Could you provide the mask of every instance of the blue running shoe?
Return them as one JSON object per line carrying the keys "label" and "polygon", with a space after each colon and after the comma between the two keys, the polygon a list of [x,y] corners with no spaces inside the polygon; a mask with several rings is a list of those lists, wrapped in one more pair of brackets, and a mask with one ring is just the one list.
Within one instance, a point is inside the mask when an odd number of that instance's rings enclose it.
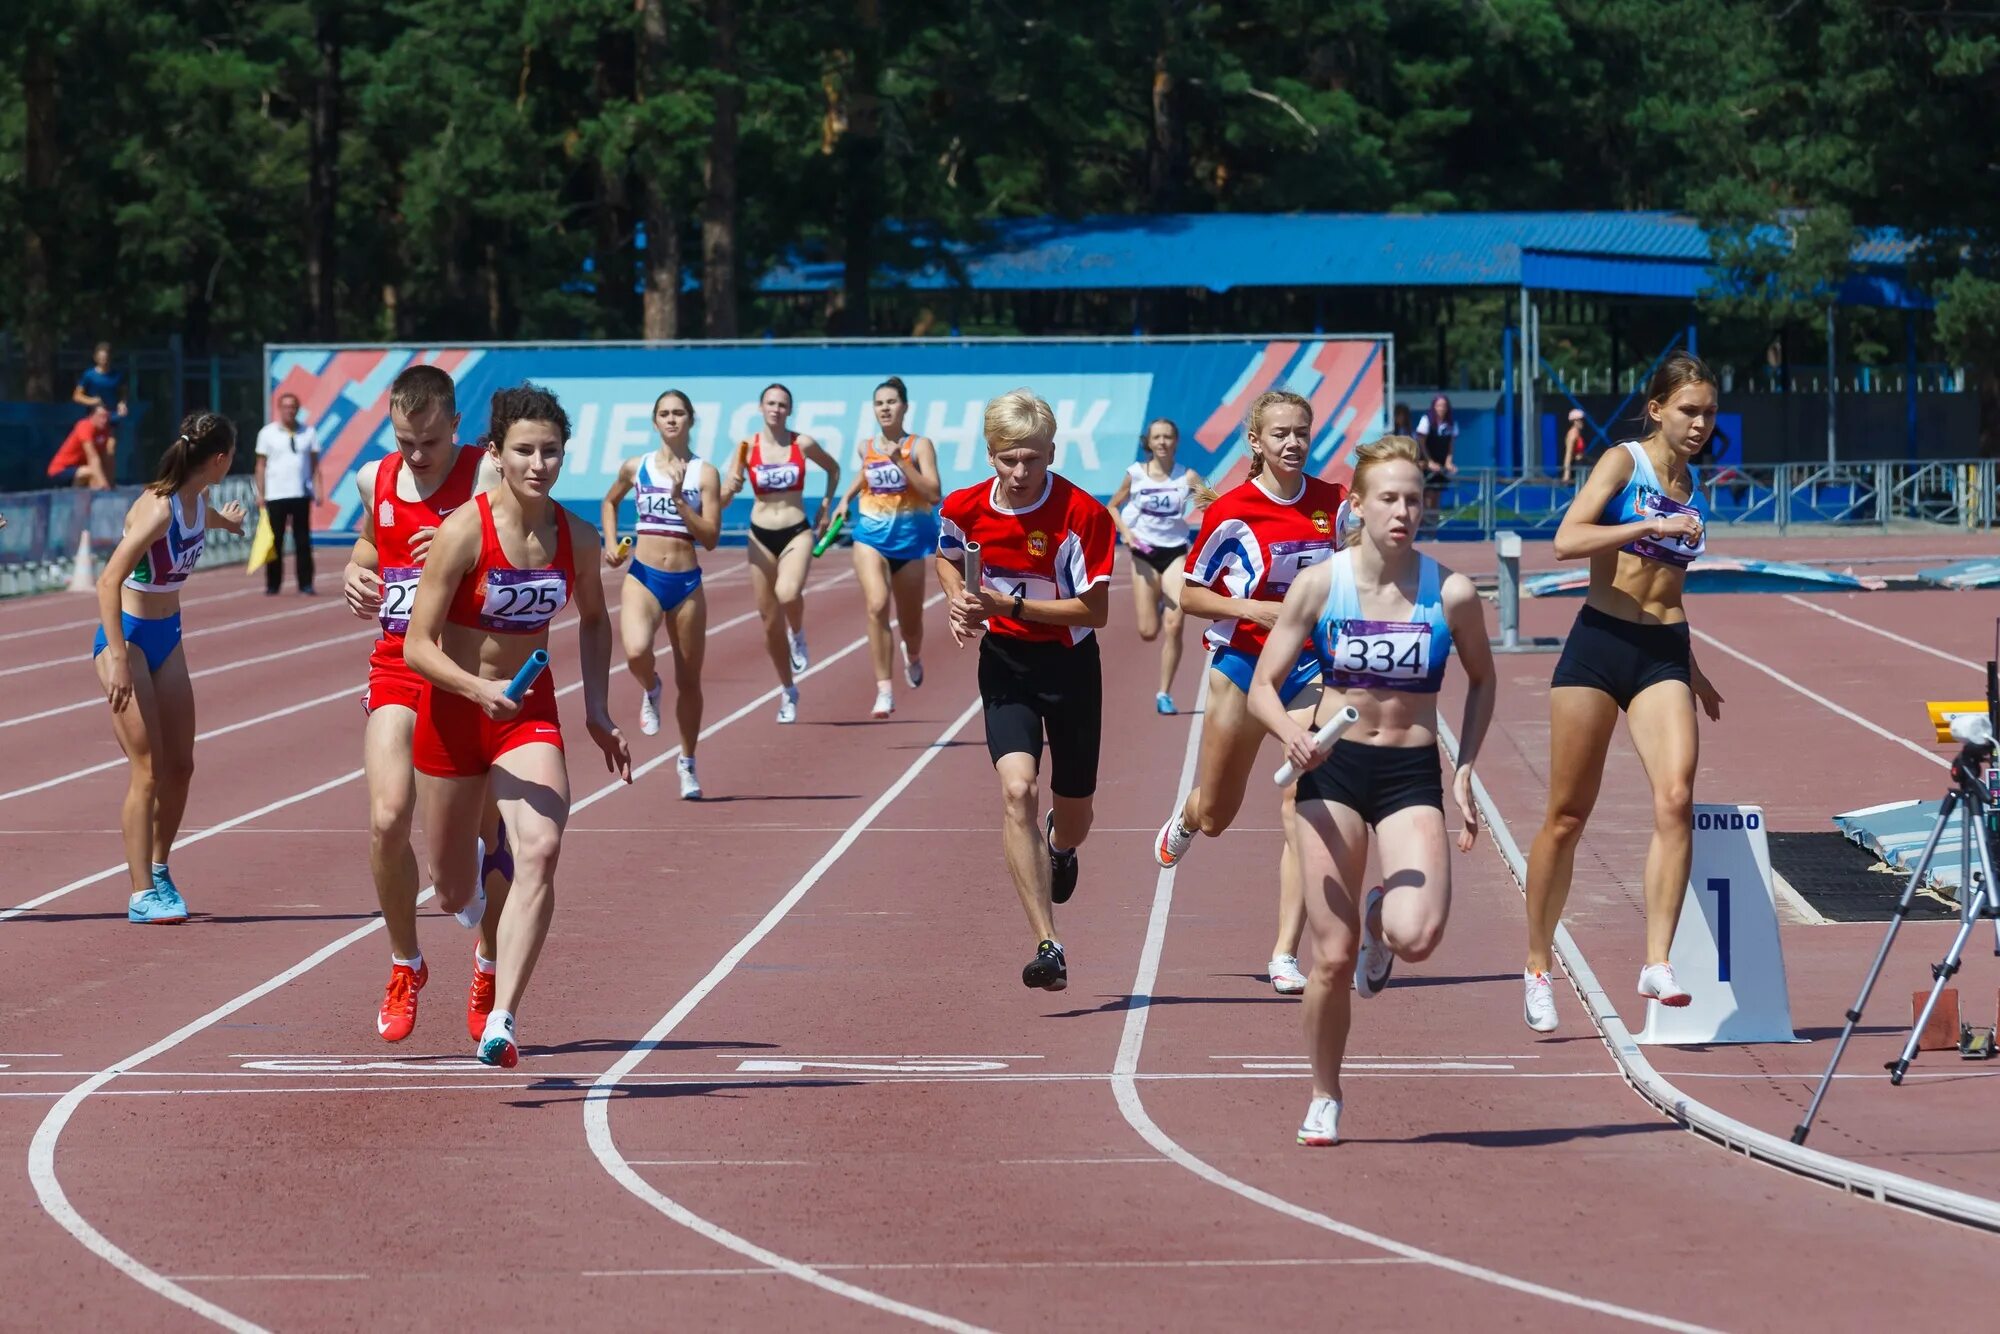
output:
{"label": "blue running shoe", "polygon": [[1156,710],[1159,715],[1170,716],[1177,714],[1177,708],[1171,695],[1165,692],[1156,695]]}
{"label": "blue running shoe", "polygon": [[154,891],[164,894],[178,915],[177,920],[185,920],[188,915],[188,906],[171,878],[170,872],[163,870],[156,870],[153,874]]}
{"label": "blue running shoe", "polygon": [[137,924],[174,924],[184,922],[187,916],[185,904],[170,890],[156,884],[128,903],[128,921]]}

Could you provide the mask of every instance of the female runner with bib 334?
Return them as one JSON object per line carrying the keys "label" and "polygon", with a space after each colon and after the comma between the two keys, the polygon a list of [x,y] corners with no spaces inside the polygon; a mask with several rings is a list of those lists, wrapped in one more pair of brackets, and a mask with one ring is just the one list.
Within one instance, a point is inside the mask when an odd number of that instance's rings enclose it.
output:
{"label": "female runner with bib 334", "polygon": [[[1471,769],[1492,715],[1496,684],[1481,602],[1470,580],[1415,551],[1426,482],[1416,441],[1392,435],[1360,448],[1349,501],[1360,527],[1331,559],[1307,571],[1292,585],[1254,676],[1248,708],[1282,742],[1287,760],[1298,770],[1296,840],[1314,956],[1303,1008],[1313,1079],[1312,1097],[1297,1143],[1320,1147],[1337,1142],[1342,1067],[1352,1018],[1348,989],[1365,999],[1380,994],[1396,958],[1415,963],[1429,956],[1442,938],[1450,906],[1450,872],[1437,735],[1437,695],[1454,645],[1468,681],[1453,796],[1464,825],[1457,846],[1469,852],[1477,832]],[[1311,726],[1302,726],[1278,694],[1304,647],[1319,659],[1323,695]],[[1324,756],[1314,746],[1313,729],[1347,706],[1360,717]],[[1371,836],[1384,882],[1363,895]]]}
{"label": "female runner with bib 334", "polygon": [[202,411],[188,416],[162,460],[159,475],[128,509],[123,536],[96,583],[100,618],[93,649],[96,671],[110,703],[114,732],[129,762],[129,783],[120,819],[131,884],[127,921],[146,925],[184,922],[189,911],[170,875],[167,861],[183,815],[194,768],[195,707],[181,642],[180,589],[202,555],[210,527],[241,534],[245,512],[240,502],[209,508],[203,494],[227,474],[235,452],[235,431],[227,417]]}
{"label": "female runner with bib 334", "polygon": [[616,568],[628,557],[617,541],[617,508],[624,495],[637,489],[637,546],[629,553],[632,563],[621,604],[621,634],[628,668],[641,685],[641,733],[650,736],[660,731],[659,705],[664,687],[656,668],[655,641],[663,620],[666,624],[676,680],[675,712],[682,750],[677,762],[680,796],[688,801],[701,798],[695,758],[703,711],[701,676],[705,654],[706,608],[698,550],[714,550],[719,540],[722,507],[717,469],[692,453],[689,438],[694,419],[692,403],[680,390],[670,388],[657,398],[652,416],[661,444],[653,453],[624,461],[602,504],[602,528],[606,564]]}
{"label": "female runner with bib 334", "polygon": [[546,937],[554,907],[554,874],[571,797],[551,671],[542,671],[518,703],[506,693],[517,672],[537,650],[547,650],[549,624],[573,596],[577,605],[586,726],[611,770],[630,782],[630,752],[606,709],[612,631],[597,567],[599,544],[597,531],[551,500],[570,426],[555,396],[531,384],[493,394],[487,443],[501,471],[501,485],[446,517],[434,538],[421,576],[404,646],[405,661],[430,684],[420,704],[412,754],[440,904],[447,913],[468,914],[479,896],[477,838],[489,781],[510,839],[515,872],[496,934],[498,952],[494,1004],[476,1049],[482,1063],[511,1067],[519,1060],[514,1016]]}
{"label": "female runner with bib 334", "polygon": [[1692,860],[1693,784],[1698,758],[1697,699],[1711,720],[1719,720],[1722,698],[1694,663],[1683,598],[1686,567],[1706,549],[1703,513],[1690,461],[1714,433],[1717,409],[1717,380],[1700,358],[1677,352],[1660,365],[1649,386],[1645,411],[1651,427],[1644,439],[1605,451],[1564,516],[1553,543],[1558,559],[1590,558],[1590,587],[1552,677],[1549,695],[1551,760],[1546,816],[1529,852],[1526,894],[1528,945],[1524,982],[1524,1019],[1538,1033],[1557,1027],[1550,971],[1554,936],[1570,887],[1576,848],[1598,793],[1611,737],[1621,710],[1652,791],[1654,828],[1644,868],[1646,949],[1637,987],[1641,997],[1676,1007],[1691,1003],[1668,962]]}

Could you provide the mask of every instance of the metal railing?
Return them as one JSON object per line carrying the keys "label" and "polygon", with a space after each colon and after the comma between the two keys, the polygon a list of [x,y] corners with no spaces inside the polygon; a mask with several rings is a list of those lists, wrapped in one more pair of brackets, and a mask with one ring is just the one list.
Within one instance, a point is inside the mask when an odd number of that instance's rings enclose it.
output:
{"label": "metal railing", "polygon": [[[0,531],[0,597],[45,591],[65,586],[72,576],[83,535],[89,533],[93,556],[100,561],[113,550],[122,536],[125,515],[143,487],[130,486],[101,490],[79,488],[0,494],[0,513],[8,522]],[[248,516],[242,537],[220,530],[210,530],[197,569],[246,561],[260,516],[253,481],[249,476],[229,476],[208,491],[208,504],[221,505],[235,500],[243,504]]]}

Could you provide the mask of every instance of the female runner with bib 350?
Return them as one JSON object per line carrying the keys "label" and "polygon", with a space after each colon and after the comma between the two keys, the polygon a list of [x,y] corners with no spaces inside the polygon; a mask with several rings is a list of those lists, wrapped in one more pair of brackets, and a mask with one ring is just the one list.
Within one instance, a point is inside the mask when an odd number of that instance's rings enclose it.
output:
{"label": "female runner with bib 350", "polygon": [[586,726],[611,770],[630,782],[630,754],[606,707],[612,633],[597,568],[598,534],[551,499],[570,431],[566,415],[553,395],[531,384],[494,393],[487,444],[501,470],[502,486],[454,512],[437,530],[421,577],[403,649],[407,663],[430,684],[420,705],[412,750],[440,905],[465,920],[479,911],[477,835],[489,781],[508,830],[515,870],[498,930],[494,1005],[476,1049],[482,1063],[512,1067],[518,1061],[515,1014],[545,939],[554,909],[554,874],[571,797],[551,671],[543,670],[518,703],[506,693],[516,674],[536,650],[547,650],[549,624],[574,596],[577,609]]}
{"label": "female runner with bib 350", "polygon": [[100,620],[93,647],[96,672],[110,702],[115,735],[129,762],[129,783],[120,819],[131,884],[127,921],[146,925],[185,922],[189,910],[169,873],[168,858],[184,812],[194,767],[195,707],[181,642],[180,589],[201,558],[210,527],[241,534],[245,510],[237,501],[218,509],[207,506],[203,494],[227,474],[236,448],[234,426],[218,413],[189,414],[162,460],[159,475],[128,509],[123,536],[96,583]]}
{"label": "female runner with bib 350", "polygon": [[[1361,527],[1332,559],[1304,573],[1291,589],[1265,647],[1250,693],[1249,709],[1284,745],[1286,758],[1297,770],[1297,850],[1314,953],[1303,1009],[1313,1076],[1312,1098],[1297,1143],[1321,1147],[1337,1142],[1341,1077],[1351,1018],[1348,989],[1365,999],[1380,994],[1395,960],[1422,961],[1441,940],[1450,906],[1450,869],[1437,738],[1437,694],[1455,645],[1468,682],[1453,799],[1465,824],[1457,846],[1469,852],[1478,826],[1472,794],[1472,765],[1490,721],[1496,687],[1482,605],[1471,582],[1416,551],[1425,487],[1421,452],[1412,438],[1389,436],[1360,448],[1349,501]],[[1323,698],[1309,725],[1286,709],[1279,692],[1303,647],[1320,663]],[[1325,755],[1315,748],[1312,729],[1348,706],[1360,717]],[[1363,894],[1371,838],[1383,884]]]}
{"label": "female runner with bib 350", "polygon": [[1711,720],[1719,720],[1722,698],[1694,663],[1683,598],[1686,567],[1706,549],[1703,517],[1691,461],[1714,432],[1717,408],[1716,377],[1698,357],[1676,352],[1654,373],[1647,400],[1648,435],[1605,452],[1560,522],[1553,546],[1559,560],[1591,559],[1589,590],[1553,675],[1550,693],[1550,775],[1546,817],[1530,849],[1526,890],[1528,945],[1524,984],[1524,1019],[1538,1033],[1558,1026],[1550,975],[1554,935],[1570,888],[1576,848],[1598,793],[1611,737],[1621,710],[1653,793],[1653,833],[1644,869],[1646,949],[1637,987],[1641,997],[1676,1007],[1691,1003],[1668,962],[1691,864],[1693,784],[1698,760],[1697,699]]}

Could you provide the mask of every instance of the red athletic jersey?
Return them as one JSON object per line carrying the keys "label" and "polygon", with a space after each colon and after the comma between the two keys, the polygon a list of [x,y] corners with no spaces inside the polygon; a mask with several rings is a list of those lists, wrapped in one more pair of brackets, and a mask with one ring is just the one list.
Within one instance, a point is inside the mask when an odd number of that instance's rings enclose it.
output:
{"label": "red athletic jersey", "polygon": [[[981,584],[1010,598],[1017,593],[1027,600],[1069,599],[1110,578],[1114,559],[1115,529],[1107,508],[1065,479],[1050,471],[1042,498],[1024,509],[1007,510],[994,503],[995,479],[950,493],[942,504],[938,554],[961,562],[968,540],[981,545]],[[1035,642],[1078,644],[1092,633],[1089,627],[1026,623],[998,615],[987,622],[989,632]]]}
{"label": "red athletic jersey", "polygon": [[503,549],[495,527],[489,495],[481,494],[474,499],[481,522],[482,538],[479,555],[458,586],[447,612],[448,622],[497,633],[526,634],[541,633],[570,600],[575,574],[568,513],[556,505],[557,543],[552,566],[525,570],[511,564]]}
{"label": "red athletic jersey", "polygon": [[470,446],[460,448],[444,481],[431,496],[422,500],[405,500],[398,495],[397,484],[405,462],[401,453],[392,453],[379,463],[375,477],[372,513],[383,599],[379,617],[385,639],[399,639],[405,634],[421,570],[409,552],[418,530],[440,526],[444,518],[472,498],[484,449]]}
{"label": "red athletic jersey", "polygon": [[[1345,486],[1307,475],[1300,493],[1289,502],[1277,501],[1252,478],[1218,498],[1206,511],[1186,566],[1185,580],[1231,598],[1281,602],[1300,571],[1331,556],[1346,492]],[[1206,634],[1211,646],[1229,645],[1255,658],[1268,636],[1268,629],[1247,620],[1217,622]]]}

